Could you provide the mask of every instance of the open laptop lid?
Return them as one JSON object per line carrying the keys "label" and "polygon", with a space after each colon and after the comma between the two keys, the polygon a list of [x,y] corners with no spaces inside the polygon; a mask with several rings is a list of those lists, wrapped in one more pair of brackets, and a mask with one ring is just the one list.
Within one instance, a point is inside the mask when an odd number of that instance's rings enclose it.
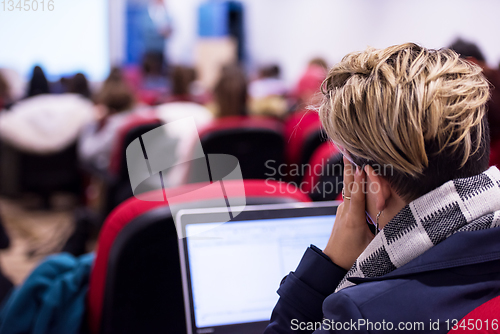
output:
{"label": "open laptop lid", "polygon": [[262,333],[269,322],[272,310],[279,298],[276,291],[282,278],[291,271],[295,270],[304,252],[311,243],[324,249],[330,235],[339,202],[318,202],[252,206],[245,207],[241,213],[227,222],[227,208],[198,209],[182,210],[177,213],[176,221],[184,236],[179,242],[188,334],[211,333]]}

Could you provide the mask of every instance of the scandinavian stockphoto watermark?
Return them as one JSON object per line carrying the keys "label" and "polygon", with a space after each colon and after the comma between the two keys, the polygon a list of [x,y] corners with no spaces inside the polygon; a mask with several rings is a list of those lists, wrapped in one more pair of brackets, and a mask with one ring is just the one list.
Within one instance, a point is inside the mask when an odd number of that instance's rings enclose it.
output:
{"label": "scandinavian stockphoto watermark", "polygon": [[[339,158],[332,162],[330,159],[322,159],[314,164],[277,164],[277,160],[269,160],[265,163],[268,188],[268,194],[279,193],[289,193],[300,192],[306,194],[316,193],[326,197],[333,194],[338,194],[342,191],[344,174],[349,175],[354,175],[355,169],[344,169],[344,165]],[[391,176],[394,174],[393,165],[387,164],[372,164],[371,166],[376,174],[380,175]],[[366,180],[362,182],[362,187],[365,192],[376,193],[380,191],[379,183],[368,183]],[[288,182],[277,184],[269,181],[278,181],[280,180],[288,180]],[[301,181],[289,181],[298,177]],[[352,191],[358,191],[355,187]],[[354,183],[353,187],[359,186]]]}
{"label": "scandinavian stockphoto watermark", "polygon": [[[176,225],[179,238],[185,237],[176,220],[176,213],[183,208],[183,204],[197,197],[195,192],[211,193],[210,203],[212,207],[227,207],[227,220],[219,223],[222,224],[241,213],[246,204],[245,190],[240,166],[236,157],[224,154],[204,154],[194,118],[190,117],[174,121],[155,128],[143,134],[130,143],[126,149],[127,168],[134,197],[143,201],[153,201],[168,202],[172,216]],[[186,191],[182,192],[177,191],[173,193],[168,189],[178,184],[178,178],[187,177],[189,182],[196,183],[193,187],[188,187]],[[231,187],[224,186],[227,181],[231,181]]]}

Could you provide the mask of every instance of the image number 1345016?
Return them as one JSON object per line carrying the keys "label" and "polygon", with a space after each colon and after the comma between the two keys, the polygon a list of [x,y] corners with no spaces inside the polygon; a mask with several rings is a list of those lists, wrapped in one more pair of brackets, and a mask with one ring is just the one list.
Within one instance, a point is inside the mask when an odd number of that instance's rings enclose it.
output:
{"label": "image number 1345016", "polygon": [[0,10],[5,12],[6,11],[23,11],[27,12],[32,11],[55,11],[55,0],[2,0],[0,3]]}

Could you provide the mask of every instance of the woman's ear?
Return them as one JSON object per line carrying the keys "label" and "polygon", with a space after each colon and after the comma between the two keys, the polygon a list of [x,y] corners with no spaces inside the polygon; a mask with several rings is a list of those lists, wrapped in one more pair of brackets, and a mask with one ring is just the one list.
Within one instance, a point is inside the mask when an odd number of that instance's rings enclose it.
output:
{"label": "woman's ear", "polygon": [[365,165],[364,169],[367,176],[367,187],[366,191],[371,193],[371,194],[375,199],[375,205],[378,212],[383,211],[387,207],[388,201],[391,196],[391,188],[389,183],[384,177],[380,175],[369,165]]}

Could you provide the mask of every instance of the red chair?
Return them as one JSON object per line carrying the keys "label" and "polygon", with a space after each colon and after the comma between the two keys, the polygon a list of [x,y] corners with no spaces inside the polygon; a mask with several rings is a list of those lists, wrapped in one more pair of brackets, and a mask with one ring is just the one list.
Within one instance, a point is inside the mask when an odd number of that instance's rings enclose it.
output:
{"label": "red chair", "polygon": [[[199,134],[204,153],[205,155],[212,154],[225,154],[233,156],[237,158],[242,172],[243,179],[266,179],[268,178],[281,179],[279,175],[272,175],[272,169],[267,166],[278,166],[284,162],[284,156],[283,125],[278,121],[273,119],[262,117],[250,117],[238,116],[236,117],[228,117],[216,120],[208,126],[200,130]],[[187,178],[187,183],[202,182],[207,180],[199,178],[205,174],[199,170],[207,167],[202,160],[200,165],[193,160]]]}
{"label": "red chair", "polygon": [[[323,129],[317,113],[306,109],[305,111],[297,112],[291,115],[285,122],[284,135],[285,143],[285,154],[286,160],[289,166],[307,164],[316,148],[326,141],[327,141],[327,137]],[[299,175],[295,180],[297,181],[305,175]]]}
{"label": "red chair", "polygon": [[449,326],[455,326],[447,333],[479,333],[485,334],[500,333],[500,320],[499,316],[500,312],[500,296],[490,300],[487,302],[479,306],[457,322],[456,325],[453,321]]}
{"label": "red chair", "polygon": [[489,162],[490,166],[495,166],[500,167],[500,140],[496,140],[498,141],[492,141],[490,145],[490,157]]}
{"label": "red chair", "polygon": [[125,153],[126,148],[130,142],[127,143],[127,135],[136,128],[141,126],[148,125],[154,125],[158,126],[162,125],[161,121],[158,119],[154,113],[148,113],[146,114],[134,115],[127,119],[127,121],[120,129],[118,133],[116,141],[112,151],[109,168],[109,173],[112,175],[118,175],[125,166],[126,170],[126,159],[124,159]]}
{"label": "red chair", "polygon": [[[102,229],[99,239],[95,263],[91,273],[88,297],[88,306],[89,326],[92,333],[185,333],[184,303],[178,252],[178,239],[170,209],[214,207],[217,202],[217,195],[209,184],[192,184],[165,190],[164,194],[168,202],[148,202],[132,198],[122,204],[109,215]],[[248,205],[293,202],[308,202],[309,198],[293,187],[283,187],[281,183],[258,180],[244,181],[244,197]],[[234,198],[241,195],[241,181],[224,181],[224,187],[228,198]],[[152,199],[158,194],[152,191]]]}
{"label": "red chair", "polygon": [[304,176],[300,184],[301,191],[308,194],[313,201],[330,200],[338,200],[341,196],[343,177],[343,164],[342,155],[333,143],[329,142],[325,142],[316,149],[306,167]]}
{"label": "red chair", "polygon": [[121,127],[111,157],[107,182],[106,200],[104,214],[107,215],[118,205],[125,200],[133,196],[133,193],[130,184],[128,173],[126,158],[126,148],[130,143],[143,134],[152,130],[164,124],[154,116],[147,116],[133,116],[125,125]]}

